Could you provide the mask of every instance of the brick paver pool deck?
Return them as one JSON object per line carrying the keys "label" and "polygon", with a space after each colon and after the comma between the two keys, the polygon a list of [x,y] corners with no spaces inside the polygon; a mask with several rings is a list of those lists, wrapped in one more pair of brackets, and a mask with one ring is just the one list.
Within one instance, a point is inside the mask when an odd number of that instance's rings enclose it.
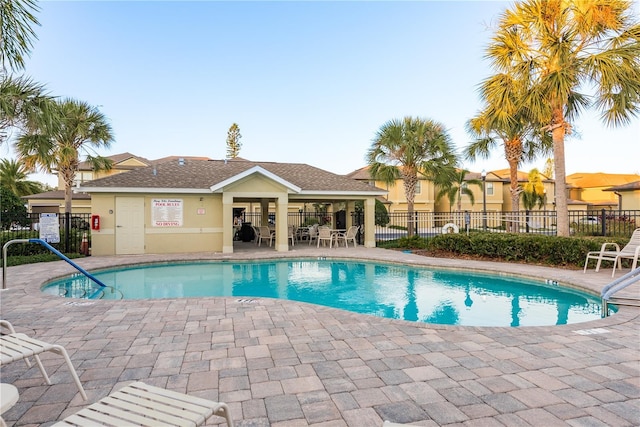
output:
{"label": "brick paver pool deck", "polygon": [[[66,347],[90,400],[83,402],[61,357],[48,353],[42,357],[53,384],[46,386],[37,368],[16,362],[2,367],[2,380],[18,387],[21,399],[3,416],[9,425],[26,426],[49,425],[138,379],[157,386],[227,403],[238,426],[381,426],[384,420],[423,426],[631,426],[640,425],[640,309],[627,306],[609,318],[563,326],[506,328],[441,326],[372,317],[304,303],[258,298],[217,297],[134,301],[71,300],[42,294],[39,289],[44,281],[74,272],[64,261],[8,268],[6,290],[1,291],[1,317],[12,322],[18,331]],[[318,249],[302,244],[287,254],[239,243],[235,254],[194,254],[92,257],[78,261],[87,270],[114,265],[169,260],[210,259],[243,259],[299,256],[352,258],[503,272],[554,280],[598,293],[611,280],[609,267],[598,273],[524,265],[428,258],[396,251],[362,248]],[[223,419],[211,417],[209,425],[219,424]],[[640,298],[639,286],[632,293]]]}

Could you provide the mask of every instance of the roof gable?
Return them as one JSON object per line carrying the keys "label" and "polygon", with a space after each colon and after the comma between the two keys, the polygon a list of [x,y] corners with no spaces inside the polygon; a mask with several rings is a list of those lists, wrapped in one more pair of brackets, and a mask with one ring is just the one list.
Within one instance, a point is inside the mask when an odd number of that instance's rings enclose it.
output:
{"label": "roof gable", "polygon": [[210,189],[213,192],[223,192],[224,188],[240,181],[255,174],[261,175],[283,186],[293,192],[300,193],[301,188],[289,182],[259,166],[255,166],[242,172],[225,180],[211,186]]}

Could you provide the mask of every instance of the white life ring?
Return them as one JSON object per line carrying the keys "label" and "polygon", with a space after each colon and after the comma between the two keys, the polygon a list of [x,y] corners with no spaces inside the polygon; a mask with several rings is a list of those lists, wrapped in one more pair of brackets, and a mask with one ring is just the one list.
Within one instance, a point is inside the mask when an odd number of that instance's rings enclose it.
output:
{"label": "white life ring", "polygon": [[459,233],[459,228],[456,224],[452,223],[446,223],[442,228],[442,234],[457,233]]}

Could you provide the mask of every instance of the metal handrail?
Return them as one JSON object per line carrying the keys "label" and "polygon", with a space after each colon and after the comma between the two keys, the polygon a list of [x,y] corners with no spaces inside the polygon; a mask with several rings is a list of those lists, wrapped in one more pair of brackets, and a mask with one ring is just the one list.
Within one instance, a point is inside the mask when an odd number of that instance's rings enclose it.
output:
{"label": "metal handrail", "polygon": [[3,262],[2,285],[2,289],[6,289],[7,254],[7,249],[10,244],[17,243],[35,243],[40,244],[68,263],[94,282],[102,287],[106,287],[106,285],[67,257],[44,240],[33,238],[31,239],[16,239],[8,241],[3,247]]}
{"label": "metal handrail", "polygon": [[[611,298],[615,293],[635,283],[640,283],[640,266],[619,278],[613,281],[604,287],[601,292],[602,304],[602,316],[605,317],[609,315],[608,305]],[[632,298],[627,298],[625,299],[637,301],[636,299]],[[638,300],[640,304],[640,300]]]}

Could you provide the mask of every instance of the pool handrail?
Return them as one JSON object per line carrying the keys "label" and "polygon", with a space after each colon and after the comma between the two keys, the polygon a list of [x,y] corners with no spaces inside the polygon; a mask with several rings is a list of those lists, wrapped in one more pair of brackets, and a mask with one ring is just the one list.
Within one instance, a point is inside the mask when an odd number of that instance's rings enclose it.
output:
{"label": "pool handrail", "polygon": [[36,243],[41,245],[48,249],[53,253],[79,271],[94,282],[102,287],[106,287],[106,285],[94,276],[75,263],[70,259],[52,246],[47,242],[38,238],[31,238],[29,239],[14,239],[7,242],[3,247],[3,262],[2,285],[2,289],[6,289],[7,254],[7,249],[10,244],[17,243]]}
{"label": "pool handrail", "polygon": [[[640,283],[640,266],[619,278],[606,285],[601,291],[602,305],[602,311],[603,317],[608,316],[608,306],[609,302],[615,293],[635,283]],[[632,298],[625,298],[625,300],[633,300],[637,305],[640,301],[636,301]]]}

